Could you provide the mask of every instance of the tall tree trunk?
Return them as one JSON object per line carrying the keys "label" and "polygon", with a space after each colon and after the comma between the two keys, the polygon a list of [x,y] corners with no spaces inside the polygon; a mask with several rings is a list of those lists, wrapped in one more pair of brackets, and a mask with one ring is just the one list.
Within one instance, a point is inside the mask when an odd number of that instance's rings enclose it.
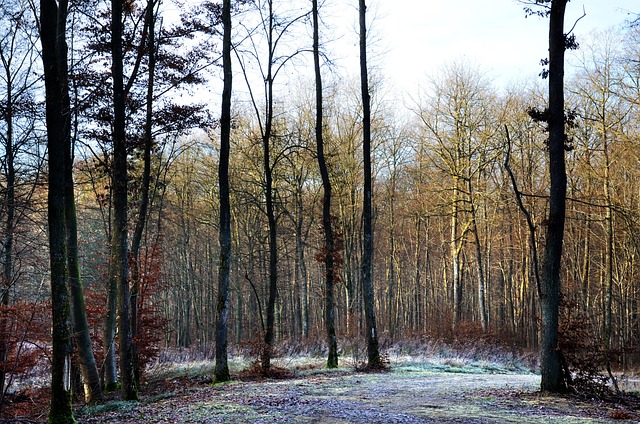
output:
{"label": "tall tree trunk", "polygon": [[15,172],[13,122],[13,105],[12,80],[8,66],[6,78],[7,85],[5,121],[6,125],[6,142],[5,146],[6,176],[6,196],[4,200],[6,208],[5,232],[2,245],[4,255],[2,275],[2,282],[0,300],[0,307],[6,308],[0,314],[0,397],[4,397],[6,372],[8,368],[9,332],[7,315],[10,298],[10,292],[14,278],[13,259],[14,251],[13,247],[15,226]]}
{"label": "tall tree trunk", "polygon": [[118,332],[120,367],[120,374],[122,385],[122,396],[124,400],[138,400],[137,384],[133,370],[131,339],[130,290],[128,276],[127,200],[128,196],[127,147],[125,132],[125,94],[123,82],[123,53],[122,40],[123,24],[122,20],[123,10],[123,0],[112,0],[112,65],[114,106],[112,183],[113,191],[113,226],[111,244],[111,278],[115,279],[118,289]]}
{"label": "tall tree trunk", "polygon": [[375,311],[375,300],[373,280],[373,236],[372,213],[372,177],[371,154],[371,121],[370,98],[368,79],[366,47],[366,7],[365,0],[359,0],[360,52],[361,85],[363,116],[363,160],[364,164],[363,235],[363,255],[361,268],[366,326],[367,350],[368,360],[367,369],[378,369],[384,366],[380,356]]}
{"label": "tall tree trunk", "polygon": [[[388,198],[389,200],[390,216],[389,229],[390,233],[389,240],[389,248],[388,257],[389,263],[387,283],[387,320],[389,337],[393,341],[396,334],[395,329],[396,329],[400,311],[396,304],[396,296],[400,296],[400,291],[397,286],[396,267],[396,249],[395,242],[396,222],[395,203],[396,181],[396,168],[391,173],[390,178],[391,192]],[[398,295],[395,294],[398,290]]]}
{"label": "tall tree trunk", "polygon": [[67,282],[67,260],[65,218],[65,145],[70,140],[70,123],[68,90],[66,33],[67,1],[40,0],[40,23],[43,65],[45,78],[47,139],[49,174],[48,207],[49,244],[51,273],[52,326],[51,387],[51,404],[48,419],[49,423],[74,423],[71,401],[70,381],[72,344],[71,340],[70,303]]}
{"label": "tall tree trunk", "polygon": [[302,199],[300,195],[300,208],[299,217],[297,218],[296,251],[296,258],[297,264],[296,271],[299,275],[300,293],[300,307],[299,316],[302,336],[306,339],[309,335],[309,298],[308,291],[309,285],[308,272],[305,260],[304,251],[304,244],[302,236],[302,220],[303,222]]}
{"label": "tall tree trunk", "polygon": [[328,349],[327,368],[338,368],[338,357],[335,321],[335,292],[334,285],[337,273],[334,269],[334,254],[340,254],[336,251],[332,226],[331,207],[332,189],[324,153],[323,126],[323,97],[322,80],[320,68],[319,37],[318,0],[312,0],[313,28],[313,48],[316,94],[316,116],[315,131],[318,162],[321,175],[324,193],[323,198],[323,214],[322,219],[324,236],[325,270],[325,323]]}
{"label": "tall tree trunk", "polygon": [[227,346],[229,299],[229,289],[231,258],[231,217],[229,186],[229,167],[231,116],[232,74],[231,59],[231,29],[232,29],[230,0],[223,0],[223,62],[224,82],[222,99],[220,155],[219,172],[220,217],[219,228],[220,257],[218,275],[218,289],[216,313],[216,350],[215,381],[222,382],[230,380],[227,356]]}
{"label": "tall tree trunk", "polygon": [[154,12],[155,0],[149,0],[147,4],[145,23],[147,27],[148,71],[148,76],[146,100],[146,111],[144,135],[143,169],[142,180],[139,197],[139,204],[136,222],[131,245],[131,300],[130,304],[131,312],[131,330],[133,339],[132,346],[132,363],[135,381],[140,381],[139,347],[138,341],[140,333],[139,322],[139,296],[141,276],[141,257],[140,253],[143,234],[147,223],[148,215],[151,174],[151,152],[153,143],[152,134],[153,103],[156,59],[155,52],[155,19]]}
{"label": "tall tree trunk", "polygon": [[617,381],[612,372],[611,367],[611,344],[613,333],[613,298],[614,276],[614,239],[613,216],[613,204],[611,190],[611,161],[609,147],[608,129],[606,125],[606,120],[603,115],[601,125],[602,145],[605,162],[604,165],[604,192],[606,203],[605,221],[606,229],[605,268],[606,278],[605,312],[604,349],[606,368],[613,384],[615,391],[619,392]]}
{"label": "tall tree trunk", "polygon": [[[455,331],[461,320],[462,306],[462,285],[460,259],[460,254],[462,243],[459,239],[459,194],[460,190],[458,177],[454,175],[452,206],[452,212],[450,224],[451,237],[450,238],[450,251],[452,263],[452,277],[453,305],[453,311],[452,330]],[[458,149],[456,149],[457,157],[459,161]]]}
{"label": "tall tree trunk", "polygon": [[67,238],[67,259],[71,300],[72,321],[74,329],[75,343],[77,347],[84,390],[85,401],[90,404],[98,402],[102,399],[102,391],[100,377],[93,350],[87,318],[78,256],[77,219],[74,189],[73,170],[73,147],[70,137],[68,142],[65,146],[65,215]]}
{"label": "tall tree trunk", "polygon": [[486,285],[483,261],[482,249],[477,222],[477,212],[473,197],[474,197],[473,185],[470,177],[467,181],[467,188],[469,195],[471,222],[471,231],[473,232],[476,255],[478,282],[478,312],[480,316],[482,331],[485,332],[488,330],[488,316],[486,304]]}
{"label": "tall tree trunk", "polygon": [[558,335],[560,275],[566,207],[566,188],[567,182],[565,160],[565,145],[566,139],[564,117],[564,55],[565,51],[564,16],[568,0],[551,0],[549,35],[549,109],[548,114],[550,193],[541,288],[541,310],[542,314],[541,329],[541,389],[553,392],[562,392],[568,388],[562,368],[561,354],[558,349]]}
{"label": "tall tree trunk", "polygon": [[273,69],[275,44],[274,35],[274,28],[273,1],[269,0],[268,23],[268,34],[269,54],[267,66],[267,75],[265,79],[267,108],[265,119],[265,127],[262,135],[263,151],[263,164],[265,176],[265,187],[266,209],[268,224],[269,265],[268,270],[269,276],[266,326],[264,340],[265,345],[262,352],[262,370],[267,372],[270,368],[270,364],[273,347],[275,331],[275,308],[278,294],[277,289],[278,274],[277,261],[277,225],[274,207],[273,179],[270,155],[270,147],[273,118]]}
{"label": "tall tree trunk", "polygon": [[[112,392],[118,389],[119,385],[117,370],[116,349],[116,345],[115,341],[116,333],[117,299],[117,285],[115,279],[109,277],[108,281],[107,304],[107,311],[105,316],[104,331],[105,352],[103,385],[106,392]],[[109,262],[109,268],[111,269],[111,263],[112,259],[110,257]]]}

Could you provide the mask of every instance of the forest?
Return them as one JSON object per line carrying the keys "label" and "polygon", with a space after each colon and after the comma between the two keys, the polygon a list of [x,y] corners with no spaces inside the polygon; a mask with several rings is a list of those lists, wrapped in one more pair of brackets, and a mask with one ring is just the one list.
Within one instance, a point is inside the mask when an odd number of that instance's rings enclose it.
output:
{"label": "forest", "polygon": [[51,389],[49,422],[73,422],[71,395],[98,404],[108,392],[120,392],[123,400],[137,400],[147,365],[164,352],[193,351],[215,362],[214,382],[230,380],[228,356],[243,353],[254,358],[256,368],[268,377],[272,359],[285,351],[321,355],[330,369],[349,356],[364,370],[386,370],[388,347],[417,343],[479,343],[536,356],[544,391],[563,392],[585,380],[615,386],[615,374],[637,371],[640,360],[640,31],[637,19],[577,41],[563,15],[569,0],[513,0],[524,16],[549,21],[549,57],[541,61],[539,77],[499,87],[482,67],[462,58],[452,58],[403,103],[396,100],[385,76],[367,62],[369,24],[366,1],[353,2],[352,55],[359,57],[359,69],[338,69],[324,43],[330,36],[330,18],[322,15],[332,0],[256,0],[184,2],[173,0],[20,0],[0,2],[0,238],[0,415],[9,408],[23,379],[46,372]]}

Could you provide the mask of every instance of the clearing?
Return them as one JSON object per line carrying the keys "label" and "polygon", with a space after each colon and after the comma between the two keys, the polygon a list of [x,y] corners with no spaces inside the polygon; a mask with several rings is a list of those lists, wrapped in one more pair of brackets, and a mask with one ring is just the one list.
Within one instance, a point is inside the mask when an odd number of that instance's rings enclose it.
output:
{"label": "clearing", "polygon": [[76,415],[79,423],[352,423],[588,423],[632,421],[640,421],[640,414],[631,407],[618,406],[594,399],[586,399],[575,396],[548,396],[538,392],[540,377],[522,370],[507,370],[488,367],[470,369],[455,366],[437,367],[428,364],[406,362],[393,364],[391,371],[383,373],[360,373],[347,368],[330,371],[314,365],[293,371],[293,377],[284,379],[267,379],[237,380],[224,384],[212,385],[189,368],[182,369],[180,376],[165,376],[155,381],[156,387],[149,387],[142,393],[156,393],[142,398],[140,403],[114,401],[97,407],[77,410]]}

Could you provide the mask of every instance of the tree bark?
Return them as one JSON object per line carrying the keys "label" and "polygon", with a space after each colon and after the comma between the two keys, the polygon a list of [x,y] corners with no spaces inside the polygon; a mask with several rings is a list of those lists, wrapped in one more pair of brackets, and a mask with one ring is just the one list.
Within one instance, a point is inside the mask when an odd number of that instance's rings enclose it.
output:
{"label": "tree bark", "polygon": [[322,218],[324,237],[325,269],[325,324],[328,349],[327,368],[338,368],[338,360],[337,341],[335,323],[335,292],[334,285],[337,273],[334,269],[334,254],[336,250],[334,241],[332,225],[331,208],[332,189],[327,167],[324,151],[323,128],[323,95],[322,80],[320,68],[319,38],[318,0],[312,0],[313,35],[313,50],[316,94],[316,115],[315,132],[318,163],[321,175],[324,193],[323,198],[323,213]]}
{"label": "tree bark", "polygon": [[224,82],[222,98],[220,155],[219,172],[219,186],[220,206],[219,229],[220,257],[218,273],[218,287],[216,317],[216,353],[215,376],[216,383],[231,380],[228,366],[228,350],[227,346],[229,299],[229,290],[232,242],[231,237],[231,217],[229,186],[229,166],[231,117],[232,71],[231,58],[231,0],[223,0],[223,64]]}
{"label": "tree bark", "polygon": [[[11,71],[10,67],[5,67],[7,84],[5,121],[6,125],[6,142],[5,146],[6,176],[6,196],[4,200],[6,206],[5,233],[3,237],[4,260],[3,265],[0,304],[3,308],[8,308],[10,300],[10,291],[14,281],[14,267],[13,260],[14,250],[15,214],[16,210],[15,199],[15,168],[13,122],[13,99]],[[7,316],[7,309],[1,311],[0,320],[0,362],[2,366],[0,370],[0,396],[4,396],[9,346],[9,332]]]}
{"label": "tree bark", "polygon": [[68,82],[66,73],[67,53],[66,35],[67,1],[40,0],[40,24],[43,64],[45,80],[47,139],[49,174],[48,205],[49,245],[51,274],[52,328],[51,383],[51,403],[48,419],[49,423],[74,423],[71,401],[70,381],[72,344],[71,339],[70,303],[67,282],[67,260],[65,216],[65,144],[70,142],[70,118],[68,106]]}
{"label": "tree bark", "polygon": [[373,236],[372,213],[372,177],[371,154],[371,121],[370,98],[368,79],[366,47],[366,0],[359,0],[360,54],[361,87],[363,114],[363,160],[364,164],[363,211],[363,254],[361,268],[366,327],[367,349],[368,360],[367,369],[377,369],[384,367],[380,356],[375,311],[375,299],[373,283]]}
{"label": "tree bark", "polygon": [[90,331],[87,319],[78,255],[77,220],[73,174],[73,147],[70,138],[65,146],[65,177],[65,210],[67,254],[67,259],[71,300],[71,308],[75,342],[78,352],[85,398],[85,402],[92,404],[98,402],[102,399],[102,387],[90,336]]}
{"label": "tree bark", "polygon": [[119,343],[120,371],[122,396],[124,400],[138,400],[137,384],[133,370],[131,339],[130,290],[128,276],[127,200],[128,196],[127,147],[125,132],[125,95],[123,81],[123,54],[122,39],[123,25],[122,21],[123,7],[123,0],[112,0],[112,63],[114,114],[113,131],[113,153],[112,176],[113,198],[113,226],[111,244],[111,278],[115,280],[118,288],[118,339]]}
{"label": "tree bark", "polygon": [[138,298],[140,289],[141,272],[141,257],[140,253],[143,234],[147,223],[149,204],[149,196],[151,181],[151,152],[153,144],[152,123],[156,56],[155,51],[155,19],[154,12],[155,0],[149,0],[147,4],[145,23],[147,30],[148,67],[148,76],[146,100],[146,111],[144,135],[143,170],[136,223],[131,244],[131,256],[132,260],[131,267],[131,330],[133,339],[132,346],[132,358],[135,381],[140,381],[139,346],[138,340],[140,335]]}
{"label": "tree bark", "polygon": [[267,309],[266,326],[264,340],[265,345],[262,352],[261,363],[263,371],[269,371],[275,333],[275,308],[278,294],[277,289],[278,276],[277,257],[277,225],[274,207],[273,179],[270,155],[270,146],[272,130],[273,116],[273,72],[275,41],[274,36],[274,23],[273,0],[268,0],[268,42],[269,54],[267,66],[267,74],[265,80],[266,106],[265,127],[262,135],[263,153],[263,162],[265,181],[266,210],[268,222],[269,263],[268,270],[269,276]]}
{"label": "tree bark", "polygon": [[549,210],[546,231],[546,239],[541,286],[541,310],[542,314],[541,329],[541,390],[556,392],[566,391],[567,383],[564,377],[561,364],[561,354],[558,348],[558,336],[560,277],[566,207],[566,191],[567,181],[565,159],[565,145],[566,141],[564,115],[564,68],[565,36],[563,29],[567,0],[551,0],[549,35],[549,104],[548,117],[549,139],[549,163],[550,185]]}
{"label": "tree bark", "polygon": [[471,177],[469,177],[467,181],[467,188],[469,196],[469,206],[471,218],[470,226],[473,233],[474,239],[477,266],[478,282],[478,312],[480,316],[482,331],[487,333],[489,319],[486,304],[486,285],[483,261],[482,249],[477,222],[477,214]]}
{"label": "tree bark", "polygon": [[[462,284],[460,260],[460,255],[462,244],[461,236],[459,236],[459,205],[460,199],[459,194],[460,190],[459,183],[459,177],[454,175],[452,205],[452,210],[450,228],[451,233],[450,242],[450,251],[452,263],[452,280],[453,302],[453,311],[452,330],[455,331],[461,320],[462,312]],[[456,147],[456,167],[458,165],[460,155],[458,147]]]}

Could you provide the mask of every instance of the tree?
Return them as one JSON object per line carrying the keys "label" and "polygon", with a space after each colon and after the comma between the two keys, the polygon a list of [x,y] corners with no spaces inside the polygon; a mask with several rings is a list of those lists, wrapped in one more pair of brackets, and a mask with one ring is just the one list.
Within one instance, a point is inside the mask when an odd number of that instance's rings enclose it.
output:
{"label": "tree", "polygon": [[564,78],[564,58],[568,37],[564,32],[564,17],[568,0],[537,0],[536,2],[547,8],[546,13],[549,17],[548,99],[549,105],[543,112],[531,110],[532,117],[546,122],[548,126],[548,153],[550,182],[549,205],[546,227],[546,243],[544,249],[540,291],[541,309],[541,390],[553,392],[562,392],[567,390],[568,377],[563,370],[563,360],[558,345],[558,338],[560,287],[560,277],[566,209],[567,178],[565,160],[565,151],[567,147],[567,137],[565,133]]}
{"label": "tree", "polygon": [[120,374],[122,385],[122,397],[126,400],[138,400],[137,382],[134,374],[131,341],[132,336],[131,328],[129,274],[127,220],[128,177],[127,164],[127,145],[125,133],[125,90],[123,82],[123,59],[122,38],[123,26],[122,21],[124,4],[122,0],[112,0],[112,67],[113,89],[113,161],[111,175],[113,191],[113,228],[111,242],[110,278],[115,281],[118,289],[118,328],[120,363]]}
{"label": "tree", "polygon": [[[262,147],[262,163],[264,179],[264,199],[268,230],[268,287],[266,319],[264,330],[264,344],[261,354],[261,364],[263,372],[267,372],[271,366],[271,359],[275,337],[276,311],[276,304],[278,297],[278,222],[276,210],[274,179],[274,169],[280,155],[272,155],[272,144],[276,136],[274,106],[274,89],[275,81],[281,70],[302,50],[297,50],[287,55],[279,55],[280,48],[292,34],[293,26],[305,17],[307,13],[291,17],[280,17],[276,12],[273,0],[256,1],[255,6],[260,15],[259,30],[249,30],[250,49],[246,54],[256,62],[262,80],[264,97],[264,109],[261,113],[257,98],[253,91],[247,64],[242,59],[239,49],[235,48],[249,92],[253,109],[258,123],[260,140]],[[262,59],[259,50],[263,46],[266,51],[266,59]],[[258,40],[259,35],[264,37],[264,47]]]}
{"label": "tree", "polygon": [[229,301],[229,291],[232,241],[231,236],[231,215],[229,185],[229,160],[231,121],[232,69],[231,62],[231,0],[223,0],[223,72],[224,83],[222,99],[220,150],[220,160],[218,172],[220,212],[219,221],[219,232],[220,254],[218,269],[218,297],[216,305],[216,352],[215,381],[220,382],[228,381],[230,377],[227,359],[227,336]]}
{"label": "tree", "polygon": [[65,146],[64,158],[65,200],[65,214],[68,272],[71,300],[71,308],[75,342],[80,360],[80,366],[84,388],[85,401],[90,404],[100,401],[102,397],[102,389],[100,379],[91,341],[89,325],[87,319],[78,253],[78,242],[77,219],[73,171],[74,156],[71,138]]}
{"label": "tree", "polygon": [[147,34],[146,46],[148,58],[147,83],[143,151],[143,167],[137,215],[131,245],[131,278],[132,282],[131,291],[131,322],[132,336],[134,340],[132,344],[132,358],[135,381],[140,381],[140,368],[138,342],[140,334],[139,315],[139,297],[141,278],[141,244],[148,217],[151,177],[151,155],[153,144],[153,114],[154,86],[156,67],[156,49],[155,8],[159,1],[149,0],[146,7],[144,24]]}
{"label": "tree", "polygon": [[[617,191],[615,181],[619,175],[616,169],[624,168],[624,161],[620,154],[624,129],[627,125],[632,105],[617,93],[623,85],[624,67],[616,67],[616,61],[621,55],[617,50],[622,43],[620,38],[611,33],[599,33],[593,38],[597,45],[590,45],[585,55],[580,58],[579,77],[573,84],[580,106],[579,114],[584,122],[581,126],[585,153],[587,189],[583,196],[590,196],[591,182],[601,182],[603,199],[598,202],[604,210],[603,229],[606,239],[603,262],[603,280],[605,296],[604,321],[604,358],[609,375],[615,386],[616,382],[611,370],[611,356],[614,323],[613,319],[614,285],[620,284],[619,275],[615,270],[616,254],[620,247],[616,245],[619,231],[616,227],[616,221],[621,221],[615,209],[622,209],[616,204],[625,202],[616,199]],[[588,267],[582,280],[588,282]],[[590,258],[585,258],[587,268]]]}
{"label": "tree", "polygon": [[270,146],[272,134],[274,113],[273,108],[274,59],[274,50],[277,43],[273,33],[276,25],[273,9],[273,0],[268,0],[268,11],[267,22],[269,58],[267,64],[265,81],[266,103],[266,109],[264,127],[261,131],[263,151],[263,164],[265,183],[265,202],[269,233],[268,237],[269,253],[269,291],[268,295],[266,325],[264,339],[265,345],[263,349],[261,358],[263,371],[269,370],[273,347],[275,326],[275,306],[277,298],[278,266],[277,235],[277,224],[274,206],[273,171]]}
{"label": "tree", "polygon": [[[129,263],[131,275],[131,304],[132,360],[136,381],[140,375],[137,342],[140,330],[138,308],[142,307],[139,291],[146,271],[140,267],[146,261],[142,254],[146,240],[142,237],[149,234],[148,216],[154,205],[154,193],[161,193],[150,174],[152,154],[161,151],[172,135],[186,132],[194,127],[200,127],[207,117],[202,104],[178,104],[171,94],[204,81],[201,73],[215,62],[215,49],[193,42],[189,48],[184,48],[183,40],[192,38],[205,29],[201,21],[192,15],[187,16],[180,25],[156,25],[161,19],[159,0],[149,0],[142,9],[126,2],[122,25],[123,78],[125,105],[125,133],[128,156],[132,169],[128,176],[131,203],[128,207],[137,211],[132,214],[131,257]],[[85,150],[98,159],[94,162],[105,175],[111,172],[113,110],[109,102],[112,87],[110,70],[105,58],[112,47],[109,36],[111,15],[106,6],[108,2],[101,0],[79,14],[78,56],[83,58],[73,68],[78,135],[85,140]],[[107,391],[117,388],[115,351],[117,287],[109,286],[104,338],[106,346],[105,377]],[[111,202],[103,202],[99,205],[104,210],[106,237],[111,240]],[[95,145],[99,148],[99,154],[94,153]],[[107,183],[107,187],[110,192],[114,187]]]}
{"label": "tree", "polygon": [[373,283],[373,254],[372,191],[371,142],[371,120],[370,97],[367,64],[366,0],[359,0],[360,54],[360,66],[362,106],[364,186],[363,193],[363,253],[361,269],[366,326],[367,352],[368,358],[367,369],[379,369],[384,367],[380,356],[375,312],[375,301]]}
{"label": "tree", "polygon": [[493,98],[486,80],[482,73],[464,64],[454,63],[444,68],[442,81],[434,81],[429,107],[420,111],[420,118],[427,130],[427,136],[435,142],[432,148],[434,165],[442,171],[446,177],[451,179],[451,184],[448,188],[451,196],[443,200],[448,208],[450,204],[450,247],[452,267],[451,276],[453,291],[453,330],[462,318],[462,276],[464,272],[461,259],[467,235],[471,235],[475,249],[478,286],[478,313],[483,331],[487,331],[488,319],[485,290],[488,285],[483,263],[484,257],[478,222],[479,211],[482,205],[478,191],[483,188],[482,177],[487,174],[494,160],[496,149],[490,144],[497,127],[492,107]]}
{"label": "tree", "polygon": [[67,261],[65,211],[65,147],[70,141],[70,117],[67,62],[66,25],[68,1],[40,0],[40,32],[42,47],[42,56],[45,81],[47,138],[49,164],[48,213],[52,315],[53,326],[52,335],[53,352],[51,358],[51,404],[48,420],[50,424],[74,423],[71,401],[70,381],[67,377],[71,367],[71,330],[69,293],[67,283]]}
{"label": "tree", "polygon": [[338,274],[334,268],[334,262],[336,249],[334,239],[331,211],[332,190],[324,152],[323,127],[323,98],[322,79],[320,67],[319,34],[318,1],[312,0],[313,38],[313,50],[316,98],[316,110],[315,133],[318,162],[324,191],[322,221],[324,236],[324,245],[322,250],[324,254],[325,272],[325,324],[327,335],[328,350],[327,367],[335,369],[338,365],[338,356],[335,323],[335,298],[334,287]]}

